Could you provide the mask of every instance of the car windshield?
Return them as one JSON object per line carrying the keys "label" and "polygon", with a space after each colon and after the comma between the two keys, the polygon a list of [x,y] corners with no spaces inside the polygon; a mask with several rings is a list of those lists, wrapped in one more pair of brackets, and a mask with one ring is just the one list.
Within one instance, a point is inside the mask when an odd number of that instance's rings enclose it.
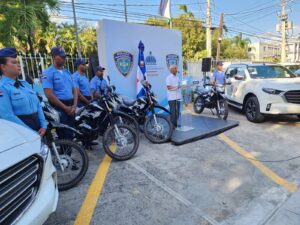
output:
{"label": "car windshield", "polygon": [[249,66],[248,68],[251,78],[255,79],[256,78],[263,79],[282,78],[292,78],[296,77],[294,73],[293,73],[289,70],[288,69],[281,66],[273,65],[264,65],[260,66]]}
{"label": "car windshield", "polygon": [[290,65],[285,67],[287,68],[293,72],[294,72],[300,69],[300,66],[298,65]]}

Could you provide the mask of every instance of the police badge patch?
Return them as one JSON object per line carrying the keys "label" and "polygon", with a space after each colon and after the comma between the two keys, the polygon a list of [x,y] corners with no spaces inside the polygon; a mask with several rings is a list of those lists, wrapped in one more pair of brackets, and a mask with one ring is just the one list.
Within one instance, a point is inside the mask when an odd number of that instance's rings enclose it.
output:
{"label": "police badge patch", "polygon": [[174,65],[178,66],[179,62],[179,56],[175,54],[169,54],[166,56],[166,60],[167,66],[169,69],[170,65]]}
{"label": "police badge patch", "polygon": [[114,53],[113,57],[114,57],[115,64],[120,73],[125,77],[129,74],[132,68],[133,64],[133,54],[130,53],[126,51],[119,51],[115,53]]}

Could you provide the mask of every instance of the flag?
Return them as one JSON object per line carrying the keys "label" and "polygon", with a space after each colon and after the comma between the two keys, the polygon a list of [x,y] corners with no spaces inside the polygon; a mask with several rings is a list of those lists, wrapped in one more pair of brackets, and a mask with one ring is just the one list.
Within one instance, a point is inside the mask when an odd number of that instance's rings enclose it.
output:
{"label": "flag", "polygon": [[159,15],[161,15],[161,16],[166,18],[171,19],[171,0],[161,0],[159,10]]}
{"label": "flag", "polygon": [[144,45],[141,40],[139,43],[138,49],[139,48],[138,64],[137,69],[137,77],[136,84],[137,98],[145,95],[145,91],[141,83],[142,80],[147,80],[146,73],[146,66],[144,60]]}

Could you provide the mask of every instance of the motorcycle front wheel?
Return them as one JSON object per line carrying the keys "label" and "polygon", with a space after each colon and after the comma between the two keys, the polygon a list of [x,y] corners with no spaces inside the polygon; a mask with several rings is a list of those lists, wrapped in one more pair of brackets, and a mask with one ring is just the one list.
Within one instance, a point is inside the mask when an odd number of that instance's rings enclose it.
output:
{"label": "motorcycle front wheel", "polygon": [[115,124],[115,125],[108,127],[108,128],[105,132],[103,138],[103,146],[104,150],[108,156],[109,155],[112,159],[119,161],[122,161],[127,160],[133,157],[137,151],[139,146],[139,136],[137,132],[131,127],[127,125],[123,124],[119,125],[120,124]]}
{"label": "motorcycle front wheel", "polygon": [[218,105],[216,109],[216,110],[218,118],[221,119],[226,120],[228,116],[228,104],[226,100],[222,99],[220,101],[219,99],[219,104],[220,108],[218,108]]}
{"label": "motorcycle front wheel", "polygon": [[153,143],[157,143],[157,144],[166,142],[171,138],[173,130],[173,127],[170,120],[164,116],[159,114],[154,114],[152,115],[146,119],[144,126],[144,132],[147,139]]}
{"label": "motorcycle front wheel", "polygon": [[[53,144],[56,146],[56,150],[51,147],[52,159],[53,163],[57,170],[57,175],[58,187],[59,191],[62,191],[70,189],[77,185],[81,181],[85,175],[87,171],[89,163],[88,157],[83,147],[75,142],[68,140],[64,140],[55,140]],[[56,157],[58,153],[59,159]],[[53,151],[57,151],[56,153]]]}

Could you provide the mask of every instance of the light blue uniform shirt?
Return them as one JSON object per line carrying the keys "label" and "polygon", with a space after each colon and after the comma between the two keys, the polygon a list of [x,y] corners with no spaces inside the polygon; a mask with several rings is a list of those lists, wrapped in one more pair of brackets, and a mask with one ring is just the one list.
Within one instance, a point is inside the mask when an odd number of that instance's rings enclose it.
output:
{"label": "light blue uniform shirt", "polygon": [[216,83],[216,84],[225,85],[225,75],[224,71],[221,71],[215,70],[213,74],[213,75],[212,79],[217,82]]}
{"label": "light blue uniform shirt", "polygon": [[74,72],[72,76],[73,82],[75,87],[79,89],[80,93],[84,96],[90,96],[89,81],[87,77],[85,75],[81,75],[77,70],[75,73]]}
{"label": "light blue uniform shirt", "polygon": [[108,90],[107,85],[107,81],[103,78],[101,81],[97,75],[95,75],[91,80],[90,85],[91,93],[94,93],[96,91],[101,97],[103,94],[103,92],[101,95],[100,92],[100,88],[102,88],[104,90],[104,94],[108,94],[107,93]]}
{"label": "light blue uniform shirt", "polygon": [[38,113],[38,116],[40,123],[41,128],[46,128],[46,122],[44,114],[38,98],[36,94],[32,89],[30,84],[23,80],[19,80],[22,85],[17,88],[14,86],[15,80],[3,75],[0,81],[0,118],[8,120],[29,128],[22,120],[16,116],[23,115],[30,115],[34,113]]}
{"label": "light blue uniform shirt", "polygon": [[56,97],[61,100],[69,100],[73,99],[73,89],[74,85],[72,79],[71,74],[68,70],[64,69],[60,71],[56,69],[53,65],[52,65],[45,70],[44,69],[42,76],[41,75],[42,81],[42,85],[44,89],[49,88],[49,89],[53,89],[53,92]]}

